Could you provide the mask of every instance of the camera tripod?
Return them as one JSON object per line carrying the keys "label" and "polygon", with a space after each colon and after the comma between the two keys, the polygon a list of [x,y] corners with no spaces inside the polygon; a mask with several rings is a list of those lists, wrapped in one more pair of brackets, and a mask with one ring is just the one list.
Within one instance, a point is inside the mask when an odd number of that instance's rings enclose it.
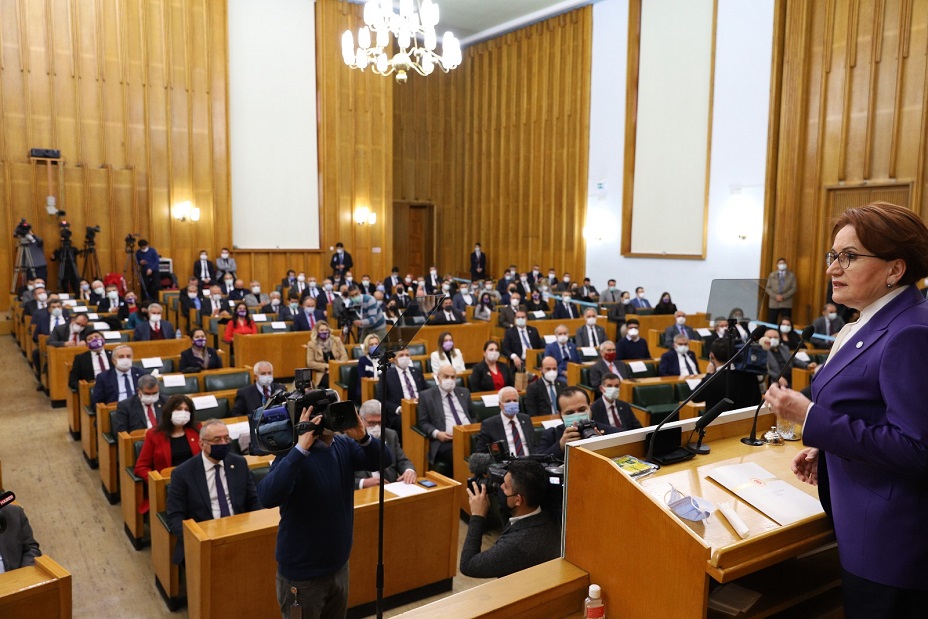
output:
{"label": "camera tripod", "polygon": [[69,239],[62,237],[62,246],[57,250],[56,255],[59,262],[59,268],[58,279],[60,291],[69,293],[78,291],[79,287],[79,283],[78,270],[76,260],[76,251]]}
{"label": "camera tripod", "polygon": [[89,282],[96,280],[102,280],[102,272],[95,249],[95,242],[86,238],[84,246],[81,252],[84,259],[84,265],[81,274],[81,278]]}
{"label": "camera tripod", "polygon": [[26,238],[19,238],[19,244],[15,261],[14,273],[11,288],[11,293],[15,295],[20,288],[25,288],[28,280],[36,276],[35,267],[28,246],[30,243]]}
{"label": "camera tripod", "polygon": [[126,257],[123,272],[123,277],[126,283],[127,291],[136,289],[136,283],[141,291],[142,298],[149,298],[147,288],[138,263],[134,255],[136,239],[134,235],[128,234],[125,240],[126,243],[125,250]]}

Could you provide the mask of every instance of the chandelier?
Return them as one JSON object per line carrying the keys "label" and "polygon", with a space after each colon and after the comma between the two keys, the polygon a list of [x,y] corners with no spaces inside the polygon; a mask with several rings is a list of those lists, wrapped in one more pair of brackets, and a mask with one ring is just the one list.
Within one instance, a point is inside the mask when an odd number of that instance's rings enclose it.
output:
{"label": "chandelier", "polygon": [[[405,83],[410,69],[423,76],[431,75],[436,66],[446,73],[460,65],[462,58],[460,42],[451,32],[445,32],[442,38],[442,55],[436,54],[437,37],[435,28],[439,20],[439,7],[431,0],[400,0],[398,15],[394,10],[392,0],[367,0],[364,6],[363,19],[366,25],[358,29],[358,45],[356,49],[352,32],[346,29],[342,37],[342,51],[345,64],[352,68],[364,69],[368,67],[376,74],[387,76],[395,73],[397,82]],[[387,49],[390,45],[390,34],[396,39],[398,52],[389,59]]]}

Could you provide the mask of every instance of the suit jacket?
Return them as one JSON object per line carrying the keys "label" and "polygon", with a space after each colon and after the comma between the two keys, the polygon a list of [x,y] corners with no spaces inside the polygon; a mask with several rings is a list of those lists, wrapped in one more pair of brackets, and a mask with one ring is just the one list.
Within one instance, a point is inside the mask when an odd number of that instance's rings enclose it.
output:
{"label": "suit jacket", "polygon": [[[565,426],[562,424],[552,428],[546,429],[542,435],[537,448],[537,453],[552,455],[562,460],[565,454],[560,445],[560,441],[565,431]],[[605,434],[619,433],[618,429],[610,425],[594,421],[596,427]]]}
{"label": "suit jacket", "polygon": [[[784,278],[784,283],[782,292],[778,292],[779,288],[779,271],[775,270],[769,275],[765,289],[768,299],[768,308],[775,309],[792,308],[793,302],[793,296],[797,289],[796,275],[792,271],[786,270]],[[776,301],[776,294],[782,295],[783,301]]]}
{"label": "suit jacket", "polygon": [[[232,409],[231,416],[249,416],[258,408],[264,405],[264,398],[263,393],[255,383],[246,387],[240,388],[236,393],[235,401]],[[281,389],[286,389],[285,385],[273,381],[269,389],[271,394]]]}
{"label": "suit jacket", "polygon": [[441,309],[435,312],[430,320],[430,324],[439,325],[462,324],[466,322],[466,319],[463,313],[459,311],[452,306],[450,311],[453,317],[453,320],[448,320],[446,316],[445,310]]}
{"label": "suit jacket", "polygon": [[[51,325],[52,318],[47,308],[37,310],[32,316],[32,320],[31,324],[35,325],[35,329],[32,336],[33,342],[38,343],[38,335],[43,335],[50,336],[52,330]],[[65,309],[63,309],[61,319],[63,324],[69,323],[70,319],[70,313]]]}
{"label": "suit jacket", "polygon": [[[591,347],[595,345],[590,341],[589,332],[589,326],[584,324],[584,325],[578,328],[575,334],[575,340],[577,347]],[[601,343],[607,339],[605,329],[597,324],[593,327],[597,337],[598,344],[603,344]]]}
{"label": "suit jacket", "polygon": [[[155,428],[151,428],[146,433],[142,448],[134,467],[135,475],[142,478],[147,483],[149,471],[160,471],[173,465],[172,460],[171,438]],[[192,455],[191,459],[198,457],[200,452],[198,430],[187,426],[185,434]],[[139,506],[139,513],[147,513],[149,509],[149,503],[146,497]]]}
{"label": "suit jacket", "polygon": [[[518,327],[511,327],[505,332],[502,344],[502,354],[509,358],[514,354],[521,358],[523,354],[524,345]],[[525,327],[531,348],[536,349],[540,349],[544,347],[544,342],[540,336],[538,330],[529,324]]]}
{"label": "suit jacket", "polygon": [[[493,383],[493,379],[486,361],[482,361],[473,366],[469,382],[471,392],[497,391]],[[506,363],[498,362],[496,368],[502,375],[505,386],[514,386],[514,381],[513,372]]]}
{"label": "suit jacket", "polygon": [[[681,371],[679,358],[675,349],[671,349],[661,355],[658,370],[659,376],[680,376]],[[695,354],[689,349],[686,354],[696,373],[700,373],[699,366]]]}
{"label": "suit jacket", "polygon": [[568,341],[565,345],[568,353],[566,358],[563,356],[560,343],[554,342],[550,343],[545,346],[544,355],[554,357],[558,362],[559,380],[563,377],[566,381],[567,362],[577,363],[581,362],[576,345]]}
{"label": "suit jacket", "polygon": [[[386,393],[383,398],[384,406],[383,412],[384,420],[384,426],[398,430],[400,426],[397,409],[401,406],[401,402],[404,396],[403,388],[398,370],[395,366],[391,365],[386,372]],[[412,380],[419,394],[423,393],[428,387],[421,372],[411,365],[409,371],[412,377]]]}
{"label": "suit jacket", "polygon": [[[111,365],[109,370],[102,372],[96,377],[96,381],[92,390],[91,399],[93,405],[100,403],[112,403],[118,401],[119,389],[117,382],[117,372],[111,360]],[[137,390],[138,379],[145,373],[142,369],[132,366],[129,371],[134,394]]]}
{"label": "suit jacket", "polygon": [[[548,389],[548,385],[543,378],[539,378],[528,385],[526,389],[525,402],[525,412],[531,416],[544,416],[552,414],[552,405]],[[564,387],[561,382],[555,381],[554,387],[556,396],[560,394]]]}
{"label": "suit jacket", "polygon": [[[399,441],[399,436],[397,432],[390,428],[385,427],[381,430],[384,441],[394,456],[394,460],[386,466],[384,472],[384,478],[388,484],[396,481],[403,472],[410,469],[415,470],[413,464],[408,458],[403,451]],[[371,471],[355,471],[355,479],[359,480],[372,477]]]}
{"label": "suit jacket", "polygon": [[253,293],[249,292],[244,296],[243,300],[248,308],[262,306],[270,302],[270,298],[267,294],[262,292],[257,295]]}
{"label": "suit jacket", "polygon": [[[516,310],[510,305],[508,304],[499,308],[499,312],[498,325],[504,329],[508,329],[514,326],[515,322],[515,316]],[[518,309],[524,310],[525,309],[523,305],[519,305]]]}
{"label": "suit jacket", "polygon": [[[306,313],[303,309],[298,309],[293,318],[293,331],[310,331],[311,329]],[[323,311],[316,309],[313,313],[316,322],[327,319]]]}
{"label": "suit jacket", "polygon": [[679,326],[675,324],[666,328],[663,335],[665,344],[669,347],[673,347],[673,338],[682,333],[684,335],[690,340],[700,340],[701,338],[697,332],[691,327],[687,325]]}
{"label": "suit jacket", "polygon": [[[152,329],[149,321],[140,322],[135,328],[133,339],[135,341],[148,341],[151,339]],[[164,335],[164,339],[172,339],[176,337],[176,330],[170,322],[162,319],[159,326],[162,333]]]}
{"label": "suit jacket", "polygon": [[[777,349],[770,349],[767,353],[767,371],[771,382],[780,374],[791,354],[791,351],[781,344]],[[806,368],[809,363],[795,357],[790,365],[783,374],[790,386],[793,378],[791,372],[792,367]]]}
{"label": "suit jacket", "polygon": [[616,304],[611,306],[607,314],[607,318],[610,322],[625,323],[627,314],[636,314],[636,308],[630,304],[628,305],[619,302]]}
{"label": "suit jacket", "polygon": [[[201,367],[199,359],[193,353],[193,349],[187,349],[181,352],[179,362],[179,371],[191,367]],[[218,369],[222,368],[222,361],[215,349],[207,347],[208,361],[208,367],[205,369]]]}
{"label": "suit jacket", "polygon": [[478,294],[472,294],[469,295],[472,302],[469,304],[462,294],[459,292],[453,296],[452,301],[453,307],[458,310],[461,314],[466,316],[466,307],[469,305],[476,305],[478,301]]}
{"label": "suit jacket", "polygon": [[[93,352],[88,350],[75,356],[69,378],[69,386],[72,391],[76,392],[79,388],[79,382],[82,380],[89,382],[94,382],[96,374],[93,365]],[[111,353],[108,349],[103,351],[112,369],[112,362]]]}
{"label": "suit jacket", "polygon": [[[213,303],[211,299],[203,299],[201,306],[200,313],[201,317],[210,318],[212,315]],[[224,297],[220,302],[220,311],[226,311],[230,313],[234,310],[234,303]],[[208,320],[204,324],[208,327]]]}
{"label": "suit jacket", "polygon": [[[60,347],[64,347],[67,342],[71,340],[70,321],[69,323],[60,325],[52,331],[47,342],[48,346]],[[85,327],[85,330],[78,334],[79,341],[84,343],[87,329]]]}
{"label": "suit jacket", "polygon": [[[353,260],[350,253],[346,251],[340,256],[337,252],[333,254],[329,264],[334,273],[340,274],[352,269],[353,265]],[[339,266],[343,266],[343,269],[339,270]]]}
{"label": "suit jacket", "polygon": [[279,306],[279,310],[277,314],[277,320],[282,321],[291,320],[295,320],[296,315],[302,311],[298,309],[295,312],[290,309],[289,305],[282,304]]}
{"label": "suit jacket", "polygon": [[[474,453],[487,453],[488,445],[501,440],[506,442],[506,434],[504,423],[509,423],[509,418],[503,419],[502,413],[481,421],[480,431],[475,438]],[[535,446],[535,431],[530,416],[523,413],[517,413],[514,419],[521,429],[525,439],[524,447],[526,455],[534,452]],[[511,452],[512,456],[516,456],[515,452]]]}
{"label": "suit jacket", "polygon": [[[170,531],[177,540],[172,559],[174,564],[180,564],[184,561],[183,520],[190,519],[199,522],[213,519],[213,515],[207,481],[203,456],[196,456],[176,467],[172,473],[167,494],[167,518]],[[259,510],[261,506],[257,497],[255,483],[244,457],[229,453],[221,463],[225,473],[224,491],[232,505],[233,515]]]}
{"label": "suit jacket", "polygon": [[600,303],[621,303],[621,297],[622,291],[616,288],[612,289],[606,288],[600,295]]}
{"label": "suit jacket", "polygon": [[[119,403],[113,415],[113,423],[111,432],[115,437],[120,432],[124,431],[128,432],[148,428],[147,421],[147,414],[143,405],[137,394]],[[160,395],[159,400],[153,406],[155,416],[157,421],[161,421],[162,408],[167,401],[166,395]]]}
{"label": "suit jacket", "polygon": [[104,297],[97,306],[97,313],[110,313],[117,312],[122,308],[126,306],[124,299],[122,297],[118,297],[116,301],[111,301],[108,297]]}
{"label": "suit jacket", "polygon": [[[442,402],[446,393],[437,387],[424,390],[419,394],[418,411],[418,425],[430,438],[434,430],[450,433],[451,428],[446,428],[446,424]],[[467,418],[461,420],[467,423],[474,423],[475,419],[473,415],[470,394],[469,390],[459,387],[455,387],[453,393],[456,400],[459,415],[463,412]],[[439,441],[431,438],[429,447],[429,463],[433,463],[439,446]]]}
{"label": "suit jacket", "polygon": [[499,538],[491,548],[481,552],[482,537],[488,525],[486,517],[472,516],[461,552],[460,569],[462,574],[476,578],[502,577],[556,558],[560,557],[560,525],[544,511],[538,514],[520,519],[504,528]]}
{"label": "suit jacket", "polygon": [[553,313],[553,319],[572,319],[580,317],[580,313],[575,304],[571,303],[566,306],[562,301],[558,301],[554,306]]}
{"label": "suit jacket", "polygon": [[[609,373],[613,373],[606,361],[600,358],[590,367],[590,385],[596,390],[598,390],[602,382],[604,376]],[[613,363],[618,375],[624,380],[628,377],[627,366],[617,359]]]}
{"label": "suit jacket", "polygon": [[617,399],[614,403],[622,426],[618,428],[607,409],[605,398],[598,398],[591,406],[591,416],[594,421],[598,423],[614,427],[621,431],[625,431],[640,428],[643,426],[634,415],[629,404],[621,400]]}
{"label": "suit jacket", "polygon": [[649,301],[645,298],[640,298],[636,296],[631,298],[630,305],[637,309],[646,309],[652,307]]}
{"label": "suit jacket", "polygon": [[42,555],[38,543],[34,538],[32,528],[22,507],[15,504],[11,504],[2,509],[7,522],[6,532],[0,533],[0,556],[3,560],[4,570],[8,571],[35,564],[35,557]]}
{"label": "suit jacket", "polygon": [[928,343],[928,303],[914,287],[907,287],[879,311],[830,358],[812,382],[813,403],[803,431],[804,444],[822,449],[819,461],[819,492],[825,511],[832,516],[843,568],[854,575],[895,587],[923,589],[928,566],[928,536],[923,535],[923,509],[928,501],[928,487],[925,483],[927,420],[918,387],[924,379],[922,359]]}
{"label": "suit jacket", "polygon": [[[820,316],[813,321],[814,333],[825,335],[826,333],[826,322],[827,320],[825,316]],[[830,334],[832,337],[836,336],[840,329],[844,327],[845,322],[839,315],[831,324]],[[816,339],[815,343],[817,347],[825,343],[820,340]]]}
{"label": "suit jacket", "polygon": [[205,272],[203,269],[201,260],[197,259],[194,263],[192,272],[194,276],[201,280],[209,278],[211,284],[214,283],[217,278],[217,270],[214,263],[208,259],[206,262],[207,267]]}
{"label": "suit jacket", "polygon": [[487,267],[487,258],[485,252],[481,251],[479,255],[475,252],[471,252],[470,257],[470,267],[471,279],[476,281],[477,280],[486,279]]}

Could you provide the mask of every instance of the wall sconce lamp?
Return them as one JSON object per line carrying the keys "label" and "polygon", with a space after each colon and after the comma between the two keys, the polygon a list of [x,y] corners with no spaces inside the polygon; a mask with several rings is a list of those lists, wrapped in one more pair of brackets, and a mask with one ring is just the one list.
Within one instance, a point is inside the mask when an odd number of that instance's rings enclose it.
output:
{"label": "wall sconce lamp", "polygon": [[367,224],[372,225],[376,224],[377,218],[377,214],[369,209],[368,207],[358,207],[355,212],[354,217],[356,223],[360,226]]}
{"label": "wall sconce lamp", "polygon": [[192,222],[196,222],[200,220],[200,208],[192,206],[191,201],[184,201],[173,206],[171,210],[173,218],[179,221],[187,221],[188,219]]}

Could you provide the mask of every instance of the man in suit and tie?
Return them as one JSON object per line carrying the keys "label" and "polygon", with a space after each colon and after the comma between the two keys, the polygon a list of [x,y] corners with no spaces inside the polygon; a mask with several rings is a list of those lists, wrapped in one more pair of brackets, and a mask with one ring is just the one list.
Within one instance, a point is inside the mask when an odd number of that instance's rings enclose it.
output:
{"label": "man in suit and tie", "polygon": [[206,300],[201,293],[197,280],[195,278],[191,278],[187,285],[186,290],[180,293],[178,303],[180,310],[180,325],[184,325],[188,331],[195,325],[195,320],[190,320],[191,311],[195,311],[199,315]]}
{"label": "man in suit and tie", "polygon": [[23,302],[23,310],[24,316],[33,317],[36,311],[47,308],[49,299],[49,295],[43,283],[42,284],[36,283],[32,291],[32,298]]}
{"label": "man in suit and tie", "polygon": [[35,565],[35,558],[42,555],[38,542],[34,538],[32,528],[22,507],[14,503],[3,508],[3,515],[6,521],[6,528],[0,534],[0,573],[12,571],[24,567]]}
{"label": "man in suit and tie", "polygon": [[342,243],[338,242],[335,246],[336,249],[330,261],[331,266],[334,279],[344,279],[346,272],[350,271],[353,267],[353,261],[350,253],[346,252]]}
{"label": "man in suit and tie", "polygon": [[441,325],[462,324],[467,321],[463,314],[454,308],[452,299],[449,297],[444,297],[441,308],[438,312],[434,313],[430,322],[435,325]]}
{"label": "man in suit and tie", "polygon": [[516,312],[526,310],[521,303],[521,297],[518,292],[514,292],[510,296],[509,302],[505,305],[499,307],[498,325],[505,329],[511,328],[515,323],[515,318]]}
{"label": "man in suit and tie", "polygon": [[478,241],[475,245],[474,251],[470,255],[470,271],[472,281],[478,281],[486,278],[487,268],[487,259],[486,254],[482,250],[481,245]]}
{"label": "man in suit and tie", "polygon": [[616,344],[610,340],[606,340],[601,344],[599,349],[600,357],[590,368],[590,384],[594,390],[598,391],[605,375],[610,374],[614,374],[623,379],[627,378],[627,371],[625,365],[617,360]]}
{"label": "man in suit and tie", "polygon": [[281,302],[281,293],[275,290],[268,295],[268,302],[260,307],[260,313],[268,315],[270,320],[279,319],[278,315],[283,306]]}
{"label": "man in suit and tie", "polygon": [[635,297],[632,298],[630,303],[634,308],[639,309],[648,309],[652,308],[652,306],[645,296],[645,292],[644,288],[639,286],[635,291],[636,292]]}
{"label": "man in suit and tie", "polygon": [[768,309],[767,322],[776,323],[783,318],[791,318],[793,298],[797,290],[797,279],[795,273],[787,269],[787,260],[781,256],[777,262],[777,269],[769,274],[765,289],[768,300]]}
{"label": "man in suit and tie", "polygon": [[326,319],[324,312],[316,309],[316,300],[309,296],[303,298],[302,308],[293,317],[293,331],[311,331],[317,322]]}
{"label": "man in suit and tie", "polygon": [[[813,321],[814,333],[834,337],[844,327],[845,323],[843,319],[839,316],[837,306],[833,303],[827,303],[824,308],[821,316],[817,318]],[[829,349],[832,343],[816,339],[816,346],[820,345]]]}
{"label": "man in suit and tie", "polygon": [[403,284],[403,279],[400,275],[400,272],[397,266],[393,266],[390,276],[384,278],[384,284],[387,296],[389,297],[395,295],[396,286]]}
{"label": "man in suit and tie", "polygon": [[161,422],[161,410],[168,398],[160,394],[158,379],[150,374],[144,374],[139,378],[136,395],[119,402],[113,415],[112,432],[114,436],[123,431],[128,432],[155,427]]}
{"label": "man in suit and tie", "polygon": [[686,315],[684,311],[678,310],[675,314],[675,324],[670,326],[665,329],[663,342],[670,343],[676,335],[683,335],[689,340],[701,339],[699,335],[693,328],[686,325]]}
{"label": "man in suit and tie", "polygon": [[233,308],[230,302],[223,297],[220,286],[214,285],[209,288],[210,293],[209,298],[202,301],[200,311],[201,317],[205,319],[204,326],[209,325],[209,318],[218,318],[226,320],[231,318],[231,311]]}
{"label": "man in suit and tie", "polygon": [[600,294],[600,303],[621,303],[621,291],[616,286],[616,280],[611,279],[608,280],[606,289]]}
{"label": "man in suit and tie", "polygon": [[514,325],[505,332],[502,344],[502,353],[511,359],[515,368],[520,371],[525,368],[527,349],[542,349],[544,344],[536,328],[527,324],[527,312],[519,309],[514,316]]}
{"label": "man in suit and tie", "polygon": [[193,274],[199,281],[202,289],[216,283],[217,271],[213,262],[209,260],[207,251],[204,249],[199,252],[199,260],[194,263],[193,268]]}
{"label": "man in suit and tie", "polygon": [[[307,281],[307,278],[304,272],[299,272],[292,284],[288,289],[288,294],[296,293],[298,299],[302,299],[305,295],[309,294],[309,285]],[[315,278],[311,278],[314,284],[315,282]]]}
{"label": "man in suit and tie", "polygon": [[695,355],[688,347],[688,338],[684,335],[676,335],[673,339],[673,348],[661,355],[658,371],[659,376],[677,376],[684,377],[699,375],[699,366]]}
{"label": "man in suit and tie", "polygon": [[53,294],[48,296],[47,306],[45,307],[36,309],[31,318],[31,324],[35,326],[32,337],[34,343],[38,343],[38,335],[44,335],[49,336],[54,329],[62,325],[66,325],[70,319],[70,313],[63,306],[57,295]]}
{"label": "man in suit and tie", "polygon": [[471,293],[470,287],[465,283],[461,283],[458,288],[458,292],[454,296],[452,300],[453,307],[466,317],[466,307],[477,305],[478,299],[477,295]]}
{"label": "man in suit and tie", "polygon": [[169,339],[176,337],[176,333],[172,324],[166,320],[162,320],[163,308],[159,303],[150,303],[148,310],[148,321],[138,323],[134,332],[134,341],[151,341]]}
{"label": "man in suit and tie", "polygon": [[[571,386],[564,389],[558,396],[558,406],[563,424],[545,430],[538,444],[537,453],[551,455],[563,461],[567,443],[582,439],[581,433],[576,426],[582,421],[591,420],[591,410],[589,397],[583,388]],[[618,429],[610,425],[593,421],[597,433],[601,435],[617,433]]]}
{"label": "man in suit and tie", "polygon": [[140,368],[133,367],[133,349],[127,345],[121,345],[112,350],[112,361],[113,367],[97,375],[91,396],[91,404],[120,402],[131,397],[136,393],[138,381],[144,373]]}
{"label": "man in suit and tie", "polygon": [[424,392],[428,387],[421,372],[412,365],[412,360],[408,349],[402,349],[396,353],[395,362],[386,372],[386,393],[384,397],[385,413],[385,426],[399,432],[401,428],[399,416],[401,411],[401,405],[402,399],[417,399],[420,393]]}
{"label": "man in suit and tie", "polygon": [[556,303],[553,310],[553,318],[562,320],[578,318],[580,314],[576,306],[571,301],[572,296],[569,292],[565,292],[562,296],[561,301]]}
{"label": "man in suit and tie", "polygon": [[534,428],[530,416],[520,412],[519,395],[514,387],[504,387],[498,391],[500,414],[481,421],[481,428],[476,438],[474,451],[486,453],[491,444],[500,441],[505,441],[510,455],[520,457],[533,453],[535,444]]}
{"label": "man in suit and tie", "polygon": [[286,277],[282,278],[280,285],[280,291],[285,295],[287,290],[296,284],[296,272],[290,268],[287,272]]}
{"label": "man in suit and tie", "polygon": [[452,448],[453,426],[474,423],[470,393],[466,388],[455,386],[456,378],[456,371],[452,365],[445,365],[440,369],[436,378],[437,387],[427,389],[419,394],[418,411],[418,425],[425,434],[431,438],[429,448],[429,463],[444,462],[453,471]]}
{"label": "man in suit and tie", "polygon": [[587,308],[584,312],[584,316],[586,324],[578,328],[575,334],[575,341],[578,347],[582,348],[587,347],[599,347],[606,339],[605,329],[597,324],[598,311],[594,308]]}
{"label": "man in suit and tie", "polygon": [[557,397],[565,387],[558,380],[557,360],[550,356],[544,356],[541,368],[542,376],[528,385],[525,398],[525,412],[530,416],[544,416],[558,413],[557,402]]}
{"label": "man in suit and tie", "polygon": [[581,362],[576,345],[568,341],[568,330],[566,326],[562,324],[555,328],[555,335],[556,341],[547,344],[545,348],[545,356],[553,357],[557,361],[558,369],[558,381],[566,384],[567,378],[567,366],[568,362],[579,363]]}
{"label": "man in suit and tie", "polygon": [[176,565],[184,562],[183,521],[189,518],[199,522],[262,509],[257,497],[254,480],[244,457],[230,452],[231,441],[228,428],[222,420],[210,419],[201,424],[199,442],[200,454],[189,459],[173,470],[167,496],[167,514],[169,529],[177,540],[172,560]]}
{"label": "man in suit and tie", "polygon": [[78,391],[80,381],[93,382],[98,374],[109,370],[112,366],[111,352],[104,349],[105,340],[102,333],[91,330],[85,334],[85,340],[88,350],[75,356],[69,378],[69,388],[74,392]]}
{"label": "man in suit and tie", "polygon": [[624,431],[641,428],[641,424],[634,415],[629,404],[618,398],[622,378],[617,375],[610,373],[603,376],[599,391],[601,397],[595,400],[591,406],[591,417],[595,422],[613,427],[620,431]]}
{"label": "man in suit and tie", "polygon": [[[387,445],[394,456],[393,461],[384,468],[384,480],[388,483],[399,481],[409,484],[414,484],[417,480],[417,474],[412,463],[406,456],[401,447],[398,434],[395,430],[382,426],[381,403],[376,400],[368,400],[361,405],[359,412],[362,421],[368,433],[376,438],[381,438]],[[356,487],[360,489],[380,485],[379,471],[355,470]]]}
{"label": "man in suit and tie", "polygon": [[71,319],[70,323],[61,325],[55,328],[48,337],[47,345],[55,347],[71,347],[81,345],[85,340],[85,336],[84,331],[86,330],[89,320],[86,313],[78,313]]}
{"label": "man in suit and tie", "polygon": [[273,365],[266,361],[258,361],[253,368],[255,379],[255,384],[240,388],[237,392],[231,415],[232,417],[250,415],[258,408],[264,405],[269,397],[279,390],[286,389],[285,385],[275,382],[273,374]]}

